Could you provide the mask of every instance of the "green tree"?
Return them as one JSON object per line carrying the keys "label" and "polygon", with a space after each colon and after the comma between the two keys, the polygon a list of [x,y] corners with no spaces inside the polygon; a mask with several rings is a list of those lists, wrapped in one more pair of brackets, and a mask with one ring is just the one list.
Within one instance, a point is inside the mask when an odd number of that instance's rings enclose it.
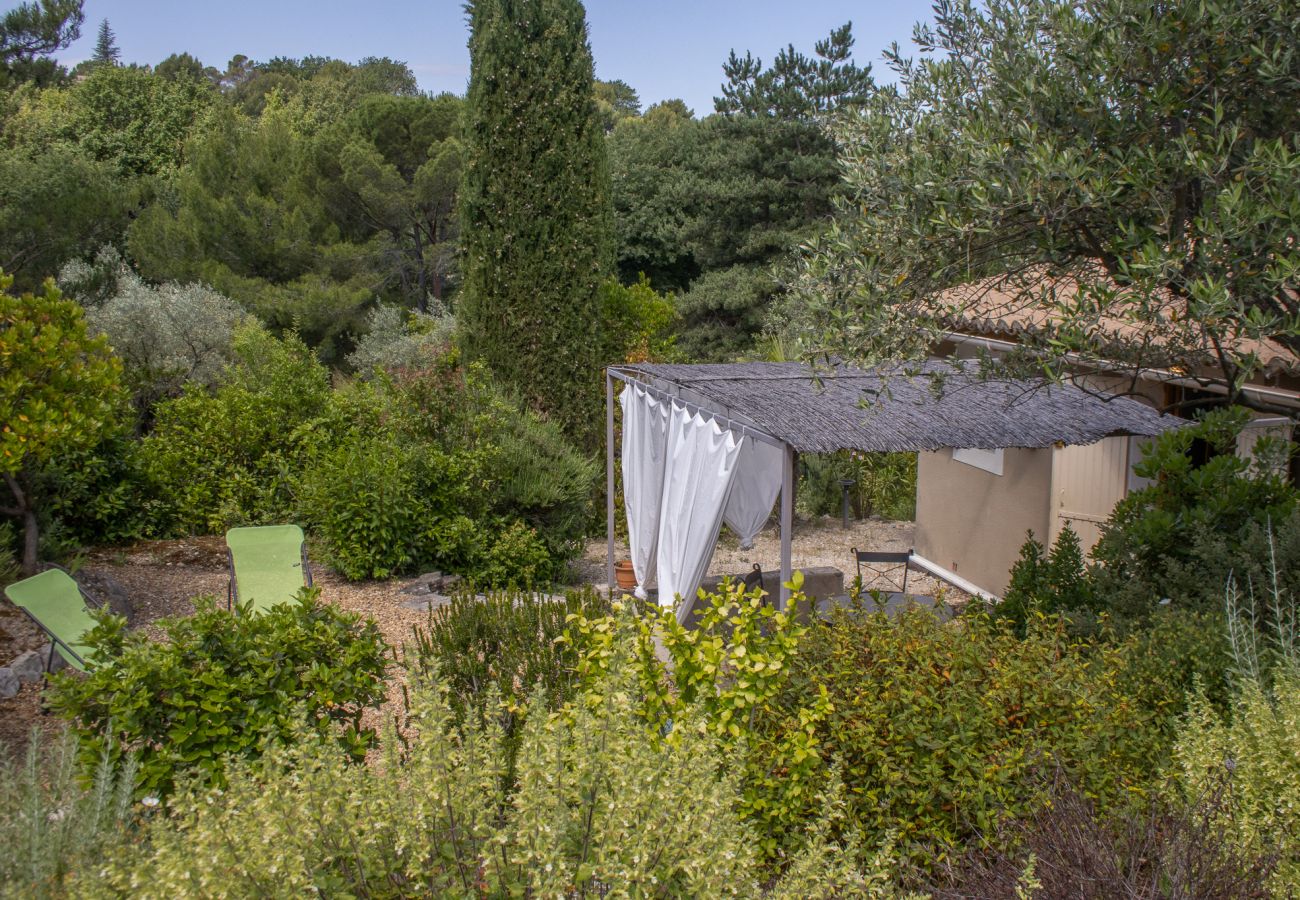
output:
{"label": "green tree", "polygon": [[759,117],[710,117],[699,122],[665,110],[621,123],[609,139],[620,279],[628,283],[644,272],[657,288],[682,292],[678,304],[681,315],[681,350],[694,359],[727,359],[751,349],[782,289],[773,270],[803,241],[830,218],[839,183],[833,142],[814,123]]}
{"label": "green tree", "polygon": [[0,148],[0,267],[10,274],[18,290],[34,290],[66,260],[89,253],[102,244],[119,239],[137,206],[139,192],[134,182],[121,176],[110,163],[98,162],[76,147],[56,145],[43,149],[28,147]]}
{"label": "green tree", "polygon": [[47,81],[57,66],[47,57],[51,54],[67,47],[80,36],[80,28],[84,19],[83,0],[35,0],[35,2],[23,2],[0,17],[0,86],[7,82],[32,80]]}
{"label": "green tree", "polygon": [[722,96],[714,99],[716,112],[726,115],[764,116],[790,120],[823,117],[842,108],[862,105],[875,86],[868,66],[860,68],[850,61],[854,41],[850,22],[830,32],[829,37],[815,44],[815,59],[805,56],[790,45],[778,52],[772,66],[765,70],[760,59],[748,52],[740,59],[733,50],[723,67],[728,80],[722,87]]}
{"label": "green tree", "polygon": [[204,67],[200,60],[188,53],[173,53],[157,65],[154,69],[154,73],[161,78],[169,80],[187,79],[195,81],[213,80],[216,75],[215,69]]}
{"label": "green tree", "polygon": [[461,172],[462,147],[458,138],[462,100],[447,93],[434,99],[376,94],[366,97],[345,119],[326,131],[313,152],[312,187],[324,198],[329,215],[356,241],[365,241],[377,234],[383,237],[384,280],[396,283],[407,302],[422,312],[428,311],[431,300],[440,307],[449,280],[459,222],[455,215],[455,200]]}
{"label": "green tree", "polygon": [[24,528],[23,573],[29,575],[36,573],[39,526],[31,482],[36,468],[60,453],[94,444],[111,423],[119,400],[120,363],[112,355],[104,338],[89,336],[79,304],[63,298],[50,280],[41,294],[16,296],[8,292],[13,280],[0,271],[0,358],[5,361],[0,373],[0,475],[8,486],[11,502],[0,507],[0,512],[21,519]]}
{"label": "green tree", "polygon": [[604,130],[608,135],[620,121],[627,118],[634,118],[640,115],[640,101],[636,90],[621,80],[606,81],[596,80],[594,84],[594,92],[599,116]]}
{"label": "green tree", "polygon": [[295,329],[309,345],[320,349],[324,358],[334,360],[351,348],[348,333],[360,324],[365,307],[373,301],[380,280],[371,267],[371,247],[348,242],[328,215],[321,197],[305,187],[303,176],[308,146],[292,110],[280,106],[253,120],[226,106],[217,110],[208,127],[189,146],[189,163],[175,178],[171,196],[148,207],[129,228],[128,247],[143,276],[153,281],[206,282],[281,333]]}
{"label": "green tree", "polygon": [[95,159],[114,164],[126,176],[172,173],[183,163],[186,143],[212,106],[215,98],[208,85],[188,79],[167,79],[140,67],[97,65],[84,79],[65,88],[45,90],[24,104],[6,127],[16,146],[46,149],[57,145],[77,146]]}
{"label": "green tree", "polygon": [[119,64],[121,52],[116,43],[116,37],[110,26],[107,17],[101,23],[98,32],[95,48],[92,55],[93,64],[114,66]]}
{"label": "green tree", "polygon": [[468,94],[465,167],[461,204],[465,285],[458,309],[470,352],[483,359],[514,390],[561,423],[569,434],[592,446],[601,361],[598,354],[599,284],[613,268],[610,190],[603,137],[593,99],[593,70],[583,7],[579,0],[471,0],[467,7],[471,26],[471,79]]}
{"label": "green tree", "polygon": [[863,113],[837,127],[849,192],[837,225],[802,261],[797,312],[827,350],[863,359],[923,355],[963,312],[967,298],[944,291],[967,282],[1002,276],[1016,306],[1049,320],[1024,348],[1034,368],[1062,374],[1080,368],[1181,369],[1216,376],[1229,386],[1229,402],[1258,402],[1242,395],[1241,387],[1264,363],[1251,342],[1275,338],[1300,349],[1300,115],[1300,8],[1294,0],[1229,3],[1135,0],[956,0],[939,4],[935,26],[918,26],[919,61],[888,53],[898,84],[876,91]]}

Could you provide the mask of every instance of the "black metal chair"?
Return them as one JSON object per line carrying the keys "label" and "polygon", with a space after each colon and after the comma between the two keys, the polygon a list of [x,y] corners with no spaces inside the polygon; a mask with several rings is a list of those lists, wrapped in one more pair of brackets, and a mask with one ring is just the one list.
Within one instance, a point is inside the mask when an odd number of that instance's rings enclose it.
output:
{"label": "black metal chair", "polygon": [[755,563],[751,571],[744,576],[743,582],[746,593],[747,593],[757,588],[766,592],[764,577],[760,564]]}
{"label": "black metal chair", "polygon": [[873,582],[876,578],[896,578],[896,574],[890,574],[889,570],[902,566],[902,580],[899,592],[905,595],[907,591],[907,582],[911,559],[915,556],[913,549],[899,552],[860,551],[853,547],[852,552],[854,556],[857,569],[857,582],[859,586],[866,585],[863,575],[865,567]]}

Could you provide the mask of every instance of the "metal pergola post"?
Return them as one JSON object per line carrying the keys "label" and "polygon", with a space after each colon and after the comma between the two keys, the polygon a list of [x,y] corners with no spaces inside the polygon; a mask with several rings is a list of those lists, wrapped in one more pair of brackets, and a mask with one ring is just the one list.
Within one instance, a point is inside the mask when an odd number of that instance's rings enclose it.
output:
{"label": "metal pergola post", "polygon": [[794,449],[786,443],[783,450],[780,526],[781,544],[781,580],[778,609],[784,612],[787,608],[791,590],[786,586],[792,577],[792,536],[794,497]]}
{"label": "metal pergola post", "polygon": [[606,472],[607,554],[607,589],[611,600],[615,595],[614,557],[615,551],[615,484],[614,461],[614,378],[607,367],[605,380],[606,410]]}

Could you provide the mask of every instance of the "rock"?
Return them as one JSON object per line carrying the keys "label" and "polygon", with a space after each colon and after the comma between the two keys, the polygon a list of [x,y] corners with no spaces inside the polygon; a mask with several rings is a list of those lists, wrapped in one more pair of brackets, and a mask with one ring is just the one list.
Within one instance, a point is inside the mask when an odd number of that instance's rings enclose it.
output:
{"label": "rock", "polygon": [[435,608],[443,606],[449,602],[449,598],[440,594],[429,592],[425,596],[412,600],[406,601],[401,604],[402,608],[410,609],[422,612],[428,612]]}
{"label": "rock", "polygon": [[49,645],[45,644],[41,650],[24,652],[17,657],[9,664],[8,669],[18,678],[22,681],[33,681],[41,678],[45,668],[45,661],[48,657]]}
{"label": "rock", "polygon": [[419,576],[399,592],[414,596],[439,595],[448,594],[458,586],[462,580],[460,576],[452,574],[445,574],[439,571],[433,571]]}
{"label": "rock", "polygon": [[22,682],[14,672],[8,667],[2,667],[0,670],[0,698],[4,699],[8,699],[16,696],[20,689]]}

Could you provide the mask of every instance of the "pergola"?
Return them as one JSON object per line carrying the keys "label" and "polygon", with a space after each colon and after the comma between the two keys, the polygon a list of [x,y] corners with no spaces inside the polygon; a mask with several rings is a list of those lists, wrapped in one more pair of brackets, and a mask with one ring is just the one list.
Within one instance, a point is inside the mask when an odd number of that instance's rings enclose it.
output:
{"label": "pergola", "polygon": [[911,452],[949,448],[1043,448],[1072,444],[1090,444],[1110,436],[1153,437],[1180,424],[1129,398],[1103,398],[1074,386],[1021,380],[979,380],[942,361],[911,368],[885,367],[871,373],[842,364],[820,370],[801,363],[754,363],[726,364],[635,364],[609,367],[606,374],[607,427],[607,584],[614,585],[615,484],[614,425],[615,381],[641,389],[661,402],[700,416],[741,437],[773,446],[781,451],[780,525],[781,545],[781,608],[786,604],[792,568],[792,536],[795,458],[799,452],[823,453],[844,450],[868,452]]}

